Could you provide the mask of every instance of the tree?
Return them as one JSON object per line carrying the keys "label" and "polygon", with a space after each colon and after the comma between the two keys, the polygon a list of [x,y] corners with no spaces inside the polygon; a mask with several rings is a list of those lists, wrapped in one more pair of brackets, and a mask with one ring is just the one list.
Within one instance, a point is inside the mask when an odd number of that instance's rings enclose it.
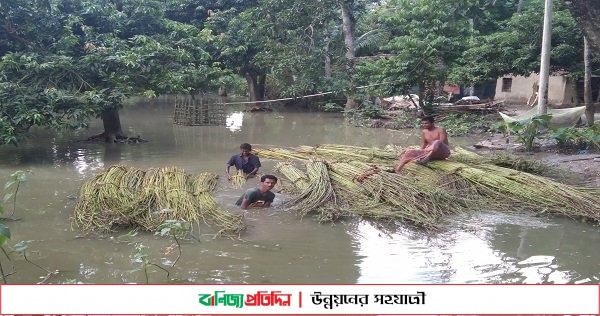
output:
{"label": "tree", "polygon": [[[169,20],[164,17],[165,8],[162,1],[150,0],[115,1],[109,5],[99,0],[73,1],[66,0],[36,1],[19,0],[10,10],[2,6],[2,13],[10,23],[11,32],[0,39],[0,51],[5,52],[0,63],[2,114],[0,129],[4,143],[16,143],[18,135],[25,132],[33,125],[53,127],[84,127],[92,116],[99,116],[104,122],[104,132],[98,136],[108,141],[126,138],[122,131],[118,112],[127,97],[141,93],[151,96],[164,93],[181,92],[193,93],[214,80],[221,70],[210,61],[210,56],[201,48],[212,37],[191,25]],[[20,35],[24,40],[19,43],[10,39]]]}
{"label": "tree", "polygon": [[584,34],[596,51],[600,51],[600,3],[596,1],[580,0],[567,1],[567,7],[582,28]]}
{"label": "tree", "polygon": [[373,18],[379,26],[378,27],[389,31],[391,35],[390,41],[379,49],[383,52],[388,53],[389,57],[369,60],[360,63],[359,67],[363,83],[376,83],[381,84],[376,91],[385,95],[407,94],[412,86],[419,86],[420,100],[423,106],[425,87],[434,87],[445,82],[452,67],[460,55],[468,46],[468,42],[472,29],[467,17],[468,9],[473,5],[474,1],[455,1],[393,0],[371,12]]}
{"label": "tree", "polygon": [[[453,69],[450,78],[452,82],[460,84],[493,80],[500,76],[509,74],[526,76],[539,71],[543,24],[543,1],[533,0],[524,5],[520,13],[512,14],[498,24],[497,29],[487,32],[478,30],[471,45],[463,53],[458,61],[458,66]],[[553,18],[552,47],[550,59],[551,72],[566,72],[575,80],[583,75],[583,46],[581,31],[573,18],[563,5],[557,4],[554,9]]]}

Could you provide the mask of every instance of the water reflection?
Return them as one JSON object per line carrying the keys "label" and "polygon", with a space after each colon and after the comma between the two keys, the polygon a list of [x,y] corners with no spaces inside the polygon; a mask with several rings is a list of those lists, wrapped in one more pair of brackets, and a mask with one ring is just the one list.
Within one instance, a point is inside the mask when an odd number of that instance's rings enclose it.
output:
{"label": "water reflection", "polygon": [[226,122],[226,128],[233,132],[239,131],[242,127],[243,123],[244,113],[242,112],[234,112],[227,115]]}
{"label": "water reflection", "polygon": [[[557,284],[576,283],[599,283],[600,263],[592,248],[596,248],[600,237],[600,229],[559,219],[548,220],[534,219],[529,217],[492,213],[484,213],[475,215],[467,221],[468,225],[478,224],[476,232],[464,227],[460,230],[452,229],[447,232],[422,236],[410,230],[386,235],[369,223],[363,222],[356,227],[355,236],[357,254],[363,257],[359,265],[361,273],[359,283],[523,283],[528,284],[553,283]],[[573,230],[573,226],[580,226],[581,231]]]}
{"label": "water reflection", "polygon": [[578,223],[565,219],[553,219],[551,224],[544,227],[534,226],[525,226],[512,223],[494,226],[489,239],[490,244],[495,248],[499,249],[499,253],[506,262],[511,262],[514,266],[512,273],[519,273],[518,280],[523,283],[597,283],[600,279],[600,263],[594,253],[600,239],[600,228]]}
{"label": "water reflection", "polygon": [[74,167],[80,175],[85,176],[95,173],[101,172],[104,170],[105,162],[100,155],[91,155],[83,150],[77,150],[73,153],[75,157],[73,163]]}

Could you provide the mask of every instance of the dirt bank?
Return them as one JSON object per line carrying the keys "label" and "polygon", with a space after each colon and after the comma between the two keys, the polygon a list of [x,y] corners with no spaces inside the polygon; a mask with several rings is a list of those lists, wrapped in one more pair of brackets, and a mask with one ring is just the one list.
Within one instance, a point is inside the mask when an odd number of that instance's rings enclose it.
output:
{"label": "dirt bank", "polygon": [[552,141],[544,141],[539,143],[535,151],[531,153],[523,152],[523,146],[516,143],[514,137],[506,137],[500,134],[495,134],[490,136],[485,140],[475,144],[469,149],[481,154],[491,155],[496,153],[505,152],[521,156],[527,159],[541,161],[553,167],[572,173],[573,179],[582,184],[587,186],[600,187],[600,153],[586,152],[566,154],[559,152]]}

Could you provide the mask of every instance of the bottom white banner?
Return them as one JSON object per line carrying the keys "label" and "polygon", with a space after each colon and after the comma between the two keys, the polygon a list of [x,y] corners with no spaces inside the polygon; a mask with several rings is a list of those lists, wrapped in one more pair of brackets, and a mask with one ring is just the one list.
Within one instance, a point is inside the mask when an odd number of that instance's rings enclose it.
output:
{"label": "bottom white banner", "polygon": [[596,285],[361,285],[4,285],[0,286],[0,314],[213,314],[388,314],[400,315],[469,314],[600,314],[600,286]]}

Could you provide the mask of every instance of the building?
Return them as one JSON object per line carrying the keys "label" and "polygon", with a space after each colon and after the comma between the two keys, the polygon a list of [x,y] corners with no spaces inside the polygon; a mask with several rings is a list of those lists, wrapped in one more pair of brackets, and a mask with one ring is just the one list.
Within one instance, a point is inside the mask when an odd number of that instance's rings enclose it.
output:
{"label": "building", "polygon": [[[498,78],[496,86],[496,100],[504,100],[509,104],[533,104],[538,90],[539,74],[532,74],[526,77],[524,76],[505,76]],[[575,104],[575,100],[576,96],[574,92],[573,85],[567,77],[562,75],[552,75],[549,77],[548,90],[548,104],[552,106],[561,107],[566,107]]]}
{"label": "building", "polygon": [[[538,89],[539,75],[534,73],[526,77],[522,76],[504,76],[497,79],[495,98],[497,100],[504,100],[509,104],[537,104],[537,100],[534,100]],[[548,97],[548,105],[558,108],[565,107],[570,107],[579,104],[583,104],[583,81],[578,81],[575,86],[572,80],[564,75],[558,74],[549,76]],[[592,76],[592,102],[596,103],[600,101],[600,77]]]}

